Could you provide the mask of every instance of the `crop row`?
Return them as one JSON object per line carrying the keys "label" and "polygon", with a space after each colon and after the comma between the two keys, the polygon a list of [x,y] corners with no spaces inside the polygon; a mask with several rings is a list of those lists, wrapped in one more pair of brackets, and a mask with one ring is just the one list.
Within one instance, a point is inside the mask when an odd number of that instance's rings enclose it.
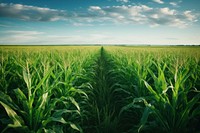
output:
{"label": "crop row", "polygon": [[[1,120],[0,129],[4,132],[68,132],[83,131],[79,125],[82,119],[82,114],[80,106],[81,102],[87,98],[87,94],[82,90],[80,88],[84,85],[81,80],[85,78],[84,75],[85,71],[92,61],[96,52],[88,52],[91,50],[83,50],[86,48],[83,48],[72,50],[68,48],[64,50],[62,48],[47,50],[40,50],[33,48],[26,48],[24,49],[20,48],[17,50],[6,48],[2,49],[1,54],[1,65],[0,94],[1,114],[0,118]],[[97,47],[92,50],[97,51]]]}
{"label": "crop row", "polygon": [[1,59],[0,63],[1,67],[0,76],[0,132],[53,132],[73,132],[98,133],[143,132],[196,132],[200,131],[199,127],[200,121],[200,61],[199,48],[190,47],[186,48],[181,47],[177,48],[165,47],[154,48],[144,47],[101,47],[48,47],[48,51],[45,47],[38,47],[21,47],[17,49],[4,47],[0,52]]}
{"label": "crop row", "polygon": [[118,49],[107,49],[110,53],[115,65],[113,70],[116,74],[116,90],[120,91],[121,96],[119,101],[122,106],[120,111],[121,123],[121,128],[127,132],[195,132],[199,131],[200,105],[200,75],[199,49],[191,48],[164,48],[166,49],[160,48],[154,48],[146,49],[142,48]]}

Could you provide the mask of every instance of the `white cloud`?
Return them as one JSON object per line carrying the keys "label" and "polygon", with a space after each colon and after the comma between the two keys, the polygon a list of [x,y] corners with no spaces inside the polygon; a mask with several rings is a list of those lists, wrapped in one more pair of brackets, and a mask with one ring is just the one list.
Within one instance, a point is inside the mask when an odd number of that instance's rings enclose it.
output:
{"label": "white cloud", "polygon": [[19,4],[6,4],[2,3],[0,6],[0,17],[7,17],[20,19],[28,21],[48,21],[65,20],[71,22],[75,26],[89,26],[93,23],[101,23],[105,24],[108,22],[126,24],[146,24],[152,27],[163,25],[172,26],[181,28],[186,27],[191,24],[197,21],[197,15],[190,10],[186,11],[179,11],[168,7],[160,8],[159,7],[155,8],[145,5],[132,5],[110,6],[106,6],[102,7],[98,6],[91,6],[84,12],[74,12],[68,13],[65,11],[47,8],[43,8],[39,7],[23,5]]}
{"label": "white cloud", "polygon": [[154,19],[159,19],[159,18],[158,14],[152,14],[150,17]]}
{"label": "white cloud", "polygon": [[170,9],[167,7],[163,8],[160,8],[160,12],[166,15],[175,15],[176,11],[172,9]]}
{"label": "white cloud", "polygon": [[177,3],[175,2],[170,2],[169,4],[173,6],[177,6]]}
{"label": "white cloud", "polygon": [[65,19],[67,17],[67,13],[65,11],[53,9],[48,8],[44,8],[33,6],[24,5],[20,4],[9,4],[1,3],[0,6],[0,17],[6,17],[15,18],[28,21],[53,21]]}
{"label": "white cloud", "polygon": [[88,10],[88,11],[93,12],[97,12],[101,14],[105,14],[105,12],[100,8],[102,7],[96,6],[90,6]]}
{"label": "white cloud", "polygon": [[90,6],[89,10],[91,11],[95,10],[93,11],[97,10],[101,10],[102,9],[98,6]]}
{"label": "white cloud", "polygon": [[152,0],[155,2],[160,4],[164,4],[165,3],[161,0]]}
{"label": "white cloud", "polygon": [[180,7],[179,4],[182,3],[182,0],[178,0],[176,1],[172,1],[168,3],[174,7]]}
{"label": "white cloud", "polygon": [[191,21],[197,21],[196,17],[193,13],[192,15],[192,11],[188,11],[190,10],[186,11],[185,10],[184,14],[187,19]]}
{"label": "white cloud", "polygon": [[130,1],[128,0],[115,0],[118,2],[128,3]]}
{"label": "white cloud", "polygon": [[165,25],[182,28],[186,27],[192,23],[197,21],[197,16],[191,11],[180,11],[166,7],[162,8],[152,8],[146,5],[133,5],[135,6],[129,5],[126,6],[124,5],[120,6],[112,6],[93,8],[90,7],[89,9],[97,9],[95,10],[88,10],[91,11],[89,15],[93,14],[94,18],[95,19],[91,19],[91,21],[96,21],[96,18],[99,22],[100,20],[105,21],[109,21],[117,23],[132,24],[147,24],[153,27],[161,25]]}

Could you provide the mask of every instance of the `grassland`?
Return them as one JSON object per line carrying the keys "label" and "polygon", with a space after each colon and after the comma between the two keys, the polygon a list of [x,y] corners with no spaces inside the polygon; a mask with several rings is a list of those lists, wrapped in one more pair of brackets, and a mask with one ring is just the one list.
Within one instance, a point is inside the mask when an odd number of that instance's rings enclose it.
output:
{"label": "grassland", "polygon": [[85,133],[112,133],[161,132],[172,133],[185,132],[200,132],[200,47],[130,47],[104,46],[106,47],[90,46],[0,46],[0,119],[0,132],[13,132],[62,133],[84,132]]}

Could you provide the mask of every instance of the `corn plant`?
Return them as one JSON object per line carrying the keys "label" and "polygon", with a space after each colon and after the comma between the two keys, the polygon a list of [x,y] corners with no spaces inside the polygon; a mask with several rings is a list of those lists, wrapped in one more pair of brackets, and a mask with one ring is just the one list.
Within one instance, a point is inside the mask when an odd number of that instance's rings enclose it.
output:
{"label": "corn plant", "polygon": [[[128,81],[131,77],[137,79],[132,81],[128,83],[125,81],[120,82],[119,89],[122,93],[126,93],[125,98],[121,97],[121,101],[127,101],[121,109],[120,116],[122,117],[121,121],[129,120],[128,126],[132,124],[132,128],[126,126],[122,127],[128,132],[151,132],[154,128],[158,132],[179,132],[183,131],[187,132],[194,131],[192,132],[198,131],[197,127],[189,123],[192,123],[197,125],[199,116],[199,92],[196,88],[198,85],[197,81],[197,77],[199,77],[197,73],[195,73],[199,71],[198,66],[198,60],[194,61],[194,56],[189,54],[185,55],[179,51],[176,53],[173,52],[168,55],[165,55],[161,57],[162,53],[154,51],[154,53],[151,51],[146,51],[145,58],[141,59],[144,61],[142,64],[138,64],[136,60],[141,58],[138,56],[140,53],[135,54],[131,53],[132,56],[127,57],[122,53],[124,55],[115,55],[114,60],[119,60],[118,71],[126,70],[123,72],[121,72],[122,77],[127,78]],[[146,74],[140,78],[139,73],[145,63],[145,62],[149,62],[145,66],[144,72],[142,72],[142,75]],[[134,55],[135,60],[132,61],[135,65],[129,68],[131,61],[127,61]],[[144,92],[137,95],[139,90],[138,90],[140,85]],[[128,87],[131,89],[127,89],[127,85],[131,86],[131,82],[132,82],[133,86],[139,87],[136,89],[133,87]],[[117,80],[121,81],[120,78]]]}
{"label": "corn plant", "polygon": [[[73,54],[61,52],[59,55],[57,51],[52,52],[50,51],[45,51],[45,55],[42,50],[40,53],[29,51],[20,51],[23,53],[17,58],[15,57],[19,56],[15,54],[9,55],[15,59],[13,66],[17,66],[18,69],[16,73],[23,84],[18,86],[19,87],[13,90],[9,90],[10,94],[6,94],[6,91],[1,91],[1,96],[0,100],[1,108],[5,110],[1,112],[2,116],[1,122],[4,124],[2,125],[7,125],[1,132],[17,132],[15,131],[24,132],[82,132],[82,128],[79,126],[81,119],[82,115],[81,108],[79,104],[83,99],[87,98],[87,94],[82,90],[78,89],[78,88],[75,84],[75,80],[82,72],[81,68],[83,61],[79,60],[79,55],[84,54],[86,55],[86,53],[82,53],[81,54],[79,50],[75,50]],[[91,56],[87,53],[87,57]],[[10,84],[9,81],[5,83]],[[4,71],[1,72],[5,75]],[[8,63],[11,60],[7,60]],[[6,63],[2,64],[2,66]]]}
{"label": "corn plant", "polygon": [[96,133],[109,132],[117,133],[130,132],[169,132],[173,133],[178,132],[199,132],[200,116],[200,94],[199,90],[200,86],[200,56],[198,47],[110,47],[92,47],[84,46],[80,47],[70,46],[39,46],[35,47],[31,46],[1,46],[0,57],[0,128],[1,132],[61,132],[92,132]]}
{"label": "corn plant", "polygon": [[86,101],[87,105],[85,106],[85,110],[87,110],[87,114],[88,114],[86,119],[84,122],[85,128],[85,132],[116,132],[117,130],[117,124],[118,122],[117,115],[115,115],[115,105],[113,99],[113,89],[111,85],[113,84],[111,80],[110,79],[110,71],[109,73],[111,63],[109,62],[108,61],[108,57],[106,51],[102,47],[98,54],[98,59],[97,57],[95,61],[91,67],[90,72],[88,73],[91,78],[89,80],[89,85],[86,92],[87,92],[89,99]]}

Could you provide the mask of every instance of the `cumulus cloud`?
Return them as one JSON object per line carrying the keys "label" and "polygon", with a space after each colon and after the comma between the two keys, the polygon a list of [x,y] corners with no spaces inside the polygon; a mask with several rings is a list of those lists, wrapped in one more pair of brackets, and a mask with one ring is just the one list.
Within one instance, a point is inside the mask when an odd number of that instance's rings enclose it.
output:
{"label": "cumulus cloud", "polygon": [[[60,10],[30,6],[18,4],[0,4],[0,17],[8,17],[20,19],[28,21],[48,21],[65,20],[71,22],[75,26],[91,26],[94,22],[102,23],[104,24],[108,22],[119,24],[146,24],[152,26],[150,27],[155,27],[161,25],[165,25],[183,28],[197,21],[197,15],[190,10],[184,11],[179,11],[168,7],[160,8],[153,8],[146,5],[132,5],[110,6],[102,6],[104,7],[96,6],[91,6],[87,8],[84,12],[68,12]],[[164,2],[160,0],[160,3]]]}
{"label": "cumulus cloud", "polygon": [[168,15],[175,15],[176,14],[176,10],[172,9],[170,9],[167,7],[163,8],[160,8],[160,12],[163,14]]}
{"label": "cumulus cloud", "polygon": [[193,12],[188,10],[184,12],[184,16],[189,20],[191,21],[195,21],[196,22],[197,21],[196,16],[192,13]]}
{"label": "cumulus cloud", "polygon": [[92,15],[97,17],[98,15],[98,20],[104,19],[104,21],[106,17],[108,21],[112,21],[117,23],[142,24],[148,24],[152,27],[158,26],[161,25],[167,25],[182,28],[186,27],[190,24],[197,21],[197,16],[191,11],[178,11],[174,9],[171,9],[167,7],[161,8],[152,8],[148,6],[144,5],[137,5],[131,6],[133,5],[129,5],[127,6],[123,5],[121,6],[117,6],[97,7],[89,7],[89,9],[93,9],[94,10],[89,10]]}
{"label": "cumulus cloud", "polygon": [[105,14],[105,12],[100,8],[102,7],[96,6],[90,6],[88,10],[88,11],[93,12],[97,12],[101,14]]}
{"label": "cumulus cloud", "polygon": [[57,10],[56,9],[44,8],[33,6],[24,5],[20,4],[9,4],[1,3],[0,6],[0,17],[6,17],[15,18],[28,21],[54,21],[58,20],[65,19],[67,15],[65,11]]}
{"label": "cumulus cloud", "polygon": [[161,0],[152,0],[155,2],[160,4],[164,4],[165,3]]}

